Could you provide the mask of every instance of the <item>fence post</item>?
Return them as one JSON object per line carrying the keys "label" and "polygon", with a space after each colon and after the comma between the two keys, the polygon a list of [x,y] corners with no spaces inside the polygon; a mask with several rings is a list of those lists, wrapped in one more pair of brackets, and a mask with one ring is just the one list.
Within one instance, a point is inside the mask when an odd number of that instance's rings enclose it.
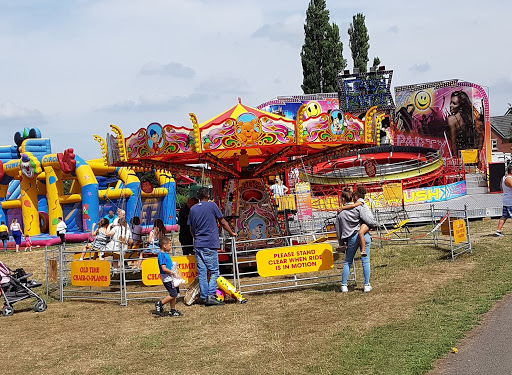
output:
{"label": "fence post", "polygon": [[448,225],[450,237],[450,246],[452,257],[452,263],[454,260],[454,246],[453,235],[453,231],[451,219],[450,211],[451,210],[447,209],[447,215]]}
{"label": "fence post", "polygon": [[124,255],[125,251],[124,246],[124,240],[122,243],[121,240],[119,244],[120,246],[119,257],[120,265],[119,263],[120,281],[120,305],[125,306],[127,305],[127,295],[126,282],[125,271],[126,273],[125,266]]}
{"label": "fence post", "polygon": [[63,277],[64,279],[63,270],[63,252],[65,248],[65,245],[61,244],[58,249],[58,257],[59,277],[59,301],[63,303],[64,295],[63,297],[64,292],[63,291],[64,282]]}
{"label": "fence post", "polygon": [[[433,204],[430,205],[431,215],[432,229],[434,229],[436,225],[435,217],[435,213],[434,206]],[[439,241],[438,234],[438,230],[437,230],[433,232],[434,238],[434,243],[435,247],[439,247]]]}
{"label": "fence post", "polygon": [[46,270],[45,274],[46,290],[46,294],[48,297],[49,293],[49,289],[48,282],[49,284],[48,265],[48,256],[47,251],[48,253],[48,248],[46,244],[45,247],[45,272]]}
{"label": "fence post", "polygon": [[230,245],[232,255],[232,259],[233,279],[233,283],[236,289],[237,288],[240,292],[241,290],[240,276],[239,267],[237,254],[236,243],[236,237],[230,237],[231,247]]}
{"label": "fence post", "polygon": [[469,253],[472,253],[472,249],[470,237],[469,220],[467,212],[467,206],[465,203],[464,208],[464,210],[465,222],[467,234],[467,240],[469,248]]}

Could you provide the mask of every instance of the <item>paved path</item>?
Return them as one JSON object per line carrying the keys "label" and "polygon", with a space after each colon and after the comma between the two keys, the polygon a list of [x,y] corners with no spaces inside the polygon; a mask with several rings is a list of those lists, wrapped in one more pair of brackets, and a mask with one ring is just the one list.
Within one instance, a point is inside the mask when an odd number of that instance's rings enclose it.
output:
{"label": "paved path", "polygon": [[509,295],[501,301],[489,312],[484,317],[481,324],[468,334],[466,338],[456,346],[458,350],[458,354],[450,354],[436,363],[435,369],[426,375],[508,375],[512,374],[512,295]]}

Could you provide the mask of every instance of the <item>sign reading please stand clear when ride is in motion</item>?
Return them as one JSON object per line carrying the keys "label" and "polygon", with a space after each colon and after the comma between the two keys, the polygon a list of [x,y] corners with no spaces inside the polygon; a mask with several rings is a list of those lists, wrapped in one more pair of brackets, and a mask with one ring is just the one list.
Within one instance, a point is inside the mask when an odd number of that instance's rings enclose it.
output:
{"label": "sign reading please stand clear when ride is in motion", "polygon": [[330,244],[323,243],[319,244],[302,245],[290,247],[282,247],[260,250],[256,255],[257,266],[259,275],[263,277],[294,274],[299,273],[313,272],[332,269],[333,265],[333,250]]}

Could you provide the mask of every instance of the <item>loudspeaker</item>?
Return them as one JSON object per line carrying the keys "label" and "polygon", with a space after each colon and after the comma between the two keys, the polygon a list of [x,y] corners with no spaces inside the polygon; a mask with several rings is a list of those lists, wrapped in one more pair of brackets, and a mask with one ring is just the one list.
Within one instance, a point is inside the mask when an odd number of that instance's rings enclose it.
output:
{"label": "loudspeaker", "polygon": [[497,162],[495,163],[489,163],[489,189],[491,193],[502,193],[502,179],[505,174],[505,162]]}

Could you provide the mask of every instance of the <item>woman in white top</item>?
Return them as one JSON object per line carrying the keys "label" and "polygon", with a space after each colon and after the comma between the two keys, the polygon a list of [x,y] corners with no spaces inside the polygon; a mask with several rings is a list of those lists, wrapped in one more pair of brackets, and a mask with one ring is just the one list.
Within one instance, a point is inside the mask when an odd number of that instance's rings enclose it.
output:
{"label": "woman in white top", "polygon": [[108,233],[107,234],[108,237],[111,237],[111,241],[107,243],[106,247],[106,251],[111,251],[109,252],[124,250],[126,251],[128,248],[128,244],[132,244],[132,234],[130,229],[125,218],[119,220],[118,225],[111,225]]}
{"label": "woman in white top", "polygon": [[16,252],[19,252],[19,247],[21,243],[22,232],[21,231],[21,227],[16,218],[13,218],[10,227],[11,232],[16,244]]}
{"label": "woman in white top", "polygon": [[[107,243],[106,248],[106,252],[118,252],[118,254],[121,250],[124,252],[128,249],[128,245],[130,245],[133,243],[131,231],[127,223],[125,218],[122,218],[118,221],[118,225],[112,225],[110,230],[106,235],[112,239]],[[116,268],[118,267],[118,262],[113,260],[113,267]]]}

